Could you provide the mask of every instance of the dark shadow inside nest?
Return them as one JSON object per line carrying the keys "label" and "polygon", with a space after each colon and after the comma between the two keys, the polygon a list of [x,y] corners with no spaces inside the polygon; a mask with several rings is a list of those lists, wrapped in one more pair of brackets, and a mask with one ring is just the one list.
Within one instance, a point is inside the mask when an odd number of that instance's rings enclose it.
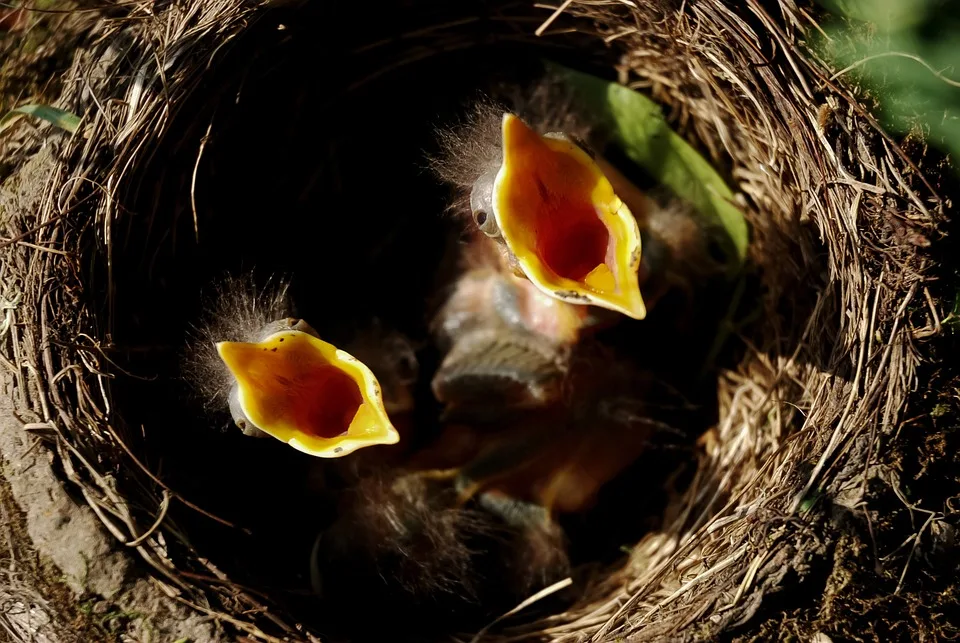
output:
{"label": "dark shadow inside nest", "polygon": [[[209,287],[226,273],[237,275],[253,270],[261,282],[274,275],[289,275],[298,312],[335,345],[348,340],[357,321],[376,317],[427,346],[420,353],[422,381],[418,397],[418,436],[436,433],[438,408],[429,391],[429,377],[439,361],[426,333],[430,306],[439,285],[452,277],[439,267],[459,224],[443,214],[448,195],[426,168],[425,152],[430,150],[437,126],[459,117],[480,88],[492,91],[502,82],[523,84],[540,73],[541,49],[492,44],[429,57],[384,74],[346,93],[340,90],[356,79],[343,52],[352,48],[304,18],[279,31],[276,23],[265,20],[234,46],[177,115],[166,136],[142,169],[125,205],[128,214],[114,251],[114,304],[112,330],[118,364],[137,377],[118,377],[111,386],[115,406],[142,461],[181,496],[242,529],[224,526],[179,505],[169,512],[195,549],[239,583],[294,612],[296,618],[323,628],[327,618],[310,595],[306,561],[315,535],[329,522],[334,506],[312,494],[305,482],[317,461],[279,443],[247,439],[233,428],[225,408],[215,418],[204,413],[181,377],[180,358],[192,325],[200,317]],[[613,563],[648,530],[656,528],[670,494],[684,486],[694,470],[693,442],[717,417],[715,384],[690,367],[708,350],[713,334],[675,328],[675,305],[668,300],[647,321],[623,324],[603,339],[636,358],[676,390],[679,403],[665,403],[661,420],[669,428],[631,469],[605,488],[594,511],[564,521],[574,563]],[[389,629],[454,631],[483,624],[512,604],[472,606],[468,613],[431,613],[429,625],[416,614],[392,614]],[[583,56],[564,59],[562,52],[548,52],[583,68]],[[606,76],[610,67],[589,70]]]}

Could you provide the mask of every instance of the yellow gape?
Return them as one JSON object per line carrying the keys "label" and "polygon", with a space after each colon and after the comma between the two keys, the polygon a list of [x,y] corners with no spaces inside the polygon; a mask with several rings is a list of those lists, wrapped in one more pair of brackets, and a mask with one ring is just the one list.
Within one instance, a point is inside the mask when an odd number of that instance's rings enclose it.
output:
{"label": "yellow gape", "polygon": [[638,224],[630,210],[615,193],[610,182],[590,155],[570,140],[549,135],[541,136],[509,112],[502,121],[503,162],[494,182],[493,211],[505,244],[516,259],[525,276],[542,291],[561,300],[577,304],[590,304],[616,311],[637,319],[645,318],[646,310],[639,288],[640,236]]}
{"label": "yellow gape", "polygon": [[241,409],[248,419],[260,430],[307,454],[327,458],[341,457],[366,446],[398,443],[399,435],[386,414],[379,383],[368,367],[345,352],[304,332],[289,330],[276,333],[259,343],[221,342],[217,344],[218,353],[237,381]]}

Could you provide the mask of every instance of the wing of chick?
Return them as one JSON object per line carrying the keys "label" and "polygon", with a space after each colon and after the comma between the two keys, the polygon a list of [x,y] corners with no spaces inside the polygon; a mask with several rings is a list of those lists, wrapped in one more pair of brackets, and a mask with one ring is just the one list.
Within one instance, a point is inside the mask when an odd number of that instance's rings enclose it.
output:
{"label": "wing of chick", "polygon": [[475,415],[489,409],[494,415],[502,408],[516,409],[542,407],[558,397],[570,352],[584,327],[592,323],[586,309],[547,297],[528,282],[478,262],[470,266],[456,282],[448,299],[433,322],[440,349],[445,351],[444,359],[432,381],[432,388],[437,399],[446,405],[448,419],[454,419],[459,409]]}
{"label": "wing of chick", "polygon": [[432,381],[432,388],[437,399],[446,406],[445,418],[452,420],[464,412],[475,418],[486,412],[499,414],[504,407],[516,409],[542,406],[559,396],[564,371],[563,358],[555,346],[530,333],[520,330],[499,327],[472,331],[459,338],[445,358]]}

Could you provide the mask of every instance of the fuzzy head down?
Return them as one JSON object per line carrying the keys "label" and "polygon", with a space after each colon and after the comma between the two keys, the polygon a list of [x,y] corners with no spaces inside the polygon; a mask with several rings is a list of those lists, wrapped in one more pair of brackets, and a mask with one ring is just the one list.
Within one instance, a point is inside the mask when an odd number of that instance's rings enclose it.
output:
{"label": "fuzzy head down", "polygon": [[277,320],[294,315],[293,303],[289,296],[289,280],[273,277],[261,286],[252,275],[236,276],[228,275],[213,284],[205,295],[206,303],[200,319],[191,329],[182,359],[182,375],[207,410],[227,410],[233,379],[216,349],[216,343],[222,341],[255,342],[260,340],[263,329]]}
{"label": "fuzzy head down", "polygon": [[598,149],[605,145],[605,137],[584,113],[570,88],[554,75],[547,74],[535,84],[532,90],[522,91],[519,87],[511,85],[496,90],[495,97],[484,96],[475,101],[466,111],[461,121],[450,127],[438,129],[436,135],[439,151],[428,158],[430,167],[439,179],[453,188],[455,192],[448,209],[456,215],[470,216],[470,193],[476,181],[486,173],[496,169],[502,162],[502,126],[503,114],[508,111],[514,113],[541,133],[560,132]]}
{"label": "fuzzy head down", "polygon": [[[413,614],[435,615],[450,612],[482,612],[523,599],[527,594],[564,577],[569,571],[561,530],[554,523],[511,525],[483,509],[457,506],[457,493],[449,483],[428,479],[420,474],[374,475],[360,480],[343,498],[335,522],[317,538],[311,561],[311,581],[316,592],[346,618],[375,602],[398,619],[410,619]],[[515,588],[517,596],[503,596],[503,587]]]}

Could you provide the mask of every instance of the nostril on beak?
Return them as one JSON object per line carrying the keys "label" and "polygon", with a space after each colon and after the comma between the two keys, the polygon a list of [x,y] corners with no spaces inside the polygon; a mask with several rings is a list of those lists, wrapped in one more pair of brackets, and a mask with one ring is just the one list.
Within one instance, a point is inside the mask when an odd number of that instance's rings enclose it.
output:
{"label": "nostril on beak", "polygon": [[238,420],[236,423],[237,427],[240,429],[244,436],[251,437],[267,437],[265,433],[245,420]]}

